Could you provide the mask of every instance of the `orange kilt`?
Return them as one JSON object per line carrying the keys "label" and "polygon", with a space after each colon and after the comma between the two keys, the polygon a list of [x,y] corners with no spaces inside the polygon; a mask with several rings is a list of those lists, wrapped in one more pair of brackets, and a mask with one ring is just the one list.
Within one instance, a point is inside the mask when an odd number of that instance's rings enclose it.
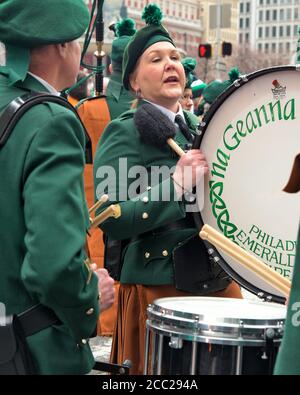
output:
{"label": "orange kilt", "polygon": [[[92,142],[92,153],[94,158],[98,142],[105,128],[110,121],[110,113],[105,98],[99,98],[85,101],[76,109],[83,123],[87,130]],[[115,284],[115,290],[116,300],[112,307],[102,313],[101,314],[98,322],[97,333],[99,335],[112,335],[117,316],[117,304],[119,284],[117,281]],[[88,239],[88,244],[92,262],[96,263],[98,268],[102,268],[104,265],[104,251],[103,234],[101,230],[99,228],[91,230],[91,235]],[[84,172],[84,180],[86,200],[89,208],[94,204],[95,198],[93,176],[93,164],[86,164]]]}
{"label": "orange kilt", "polygon": [[[111,362],[121,364],[128,358],[132,363],[132,367],[129,374],[143,374],[145,347],[146,321],[147,317],[147,307],[156,299],[164,297],[172,297],[193,296],[187,292],[178,291],[173,285],[155,286],[133,285],[125,285],[121,284],[119,290],[119,298],[117,322],[114,332],[111,355]],[[206,295],[215,297],[242,298],[240,287],[234,281],[224,290]]]}

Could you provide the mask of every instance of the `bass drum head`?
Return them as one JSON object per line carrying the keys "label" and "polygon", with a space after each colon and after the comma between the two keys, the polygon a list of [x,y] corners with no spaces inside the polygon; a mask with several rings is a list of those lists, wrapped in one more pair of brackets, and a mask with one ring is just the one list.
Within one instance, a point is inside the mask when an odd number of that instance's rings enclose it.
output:
{"label": "bass drum head", "polygon": [[[300,149],[300,74],[293,65],[261,70],[240,78],[221,95],[211,107],[200,124],[200,133],[193,148],[200,148],[206,156],[210,171],[205,181],[203,208],[194,216],[199,226],[204,223],[210,225],[285,277],[292,279],[300,212],[299,195],[282,192],[287,183],[294,160]],[[209,246],[218,254],[220,266],[243,287],[260,297],[284,303],[284,295],[275,289],[221,251]]]}

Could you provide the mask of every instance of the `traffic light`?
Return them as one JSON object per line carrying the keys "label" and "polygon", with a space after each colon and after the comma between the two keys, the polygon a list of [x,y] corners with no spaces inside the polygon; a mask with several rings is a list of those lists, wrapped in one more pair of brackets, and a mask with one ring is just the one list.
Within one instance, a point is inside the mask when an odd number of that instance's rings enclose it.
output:
{"label": "traffic light", "polygon": [[200,44],[199,47],[198,54],[200,58],[211,58],[212,53],[211,44]]}
{"label": "traffic light", "polygon": [[231,56],[232,52],[232,44],[229,42],[222,42],[222,54],[223,58],[225,56]]}

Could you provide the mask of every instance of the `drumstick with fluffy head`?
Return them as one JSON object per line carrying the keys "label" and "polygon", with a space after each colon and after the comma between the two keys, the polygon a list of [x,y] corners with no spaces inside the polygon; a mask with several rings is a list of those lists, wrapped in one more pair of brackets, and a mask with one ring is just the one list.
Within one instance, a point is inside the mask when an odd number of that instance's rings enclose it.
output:
{"label": "drumstick with fluffy head", "polygon": [[173,139],[176,133],[175,124],[167,117],[157,108],[153,105],[149,103],[144,103],[137,109],[134,115],[134,119],[136,127],[141,136],[142,140],[146,143],[160,148],[164,147],[167,143],[180,157],[185,153],[178,145]]}

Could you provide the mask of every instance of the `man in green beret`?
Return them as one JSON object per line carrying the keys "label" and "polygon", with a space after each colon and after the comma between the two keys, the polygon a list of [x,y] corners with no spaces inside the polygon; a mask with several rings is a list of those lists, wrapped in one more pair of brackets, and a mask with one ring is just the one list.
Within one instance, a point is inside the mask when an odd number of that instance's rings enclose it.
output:
{"label": "man in green beret", "polygon": [[[17,123],[5,144],[0,147],[0,177],[2,186],[0,192],[0,302],[5,305],[7,315],[19,314],[38,304],[45,306],[54,312],[58,319],[58,323],[39,330],[39,315],[29,320],[37,332],[26,337],[36,374],[85,374],[93,368],[94,360],[87,340],[95,332],[99,311],[110,306],[114,299],[113,281],[104,270],[93,272],[88,263],[85,249],[86,231],[89,226],[88,210],[85,203],[83,181],[85,134],[82,125],[72,110],[55,103],[43,103],[30,108]],[[6,46],[6,65],[0,68],[0,113],[13,99],[33,91],[45,92],[54,94],[74,83],[79,70],[80,46],[76,40],[84,33],[89,21],[89,14],[82,0],[2,0],[0,4],[0,39]],[[99,302],[99,285],[102,297]]]}
{"label": "man in green beret", "polygon": [[122,82],[122,66],[124,51],[131,38],[136,33],[135,23],[132,19],[128,18],[116,23],[114,29],[116,37],[112,42],[111,59],[110,71],[111,73],[110,79],[106,90],[107,102],[112,120],[118,117],[122,113],[129,110],[134,98],[133,97],[130,91],[125,89]]}

